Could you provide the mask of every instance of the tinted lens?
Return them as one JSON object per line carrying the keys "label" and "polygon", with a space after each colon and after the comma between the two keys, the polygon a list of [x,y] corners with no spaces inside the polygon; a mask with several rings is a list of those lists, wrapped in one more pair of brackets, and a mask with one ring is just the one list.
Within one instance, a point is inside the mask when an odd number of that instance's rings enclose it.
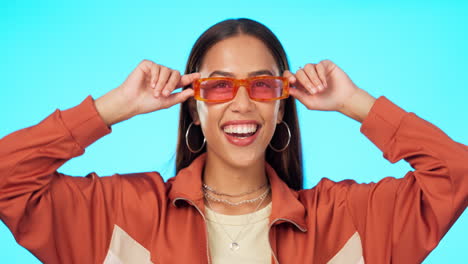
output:
{"label": "tinted lens", "polygon": [[200,96],[205,99],[210,100],[224,100],[233,98],[233,94],[234,84],[232,81],[228,80],[205,80],[200,83]]}
{"label": "tinted lens", "polygon": [[283,81],[279,79],[270,79],[264,78],[266,79],[257,79],[252,81],[251,84],[251,96],[256,99],[269,99],[276,98],[280,97],[283,93]]}

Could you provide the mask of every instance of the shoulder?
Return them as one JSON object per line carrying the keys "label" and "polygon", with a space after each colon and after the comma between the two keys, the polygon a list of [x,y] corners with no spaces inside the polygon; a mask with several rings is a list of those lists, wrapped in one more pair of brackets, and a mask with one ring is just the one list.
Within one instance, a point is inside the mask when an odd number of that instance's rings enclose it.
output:
{"label": "shoulder", "polygon": [[340,181],[334,181],[324,177],[315,187],[298,191],[299,199],[305,204],[313,204],[330,206],[332,204],[344,205],[349,203],[361,206],[369,201],[369,199],[377,200],[393,200],[398,191],[400,185],[404,182],[411,178],[409,174],[403,179],[399,179],[392,177],[385,177],[377,182],[363,183],[359,183],[354,180],[349,179]]}
{"label": "shoulder", "polygon": [[142,172],[138,173],[117,174],[111,177],[117,178],[115,180],[119,182],[118,187],[123,196],[127,198],[131,196],[135,197],[139,199],[154,199],[155,197],[159,199],[165,199],[167,191],[169,187],[170,183],[164,181],[163,177],[157,172]]}
{"label": "shoulder", "polygon": [[136,188],[143,188],[150,187],[153,185],[158,185],[165,184],[163,179],[161,175],[157,172],[139,172],[137,173],[117,174],[113,176],[115,176],[124,184],[132,186]]}
{"label": "shoulder", "polygon": [[311,188],[307,188],[299,191],[300,196],[320,195],[329,196],[335,196],[344,192],[348,190],[351,186],[360,184],[354,180],[348,179],[340,181],[335,181],[328,178],[322,178],[315,186]]}
{"label": "shoulder", "polygon": [[378,189],[395,189],[399,183],[399,179],[391,177],[386,177],[376,183],[375,182],[365,183],[359,183],[354,180],[350,179],[343,180],[339,181],[334,181],[328,178],[322,178],[317,185],[309,189],[304,189],[297,192],[301,200],[314,200],[320,198],[320,200],[324,202],[328,202],[332,200],[339,201],[343,201],[349,198],[347,196],[353,195],[368,196],[371,191]]}

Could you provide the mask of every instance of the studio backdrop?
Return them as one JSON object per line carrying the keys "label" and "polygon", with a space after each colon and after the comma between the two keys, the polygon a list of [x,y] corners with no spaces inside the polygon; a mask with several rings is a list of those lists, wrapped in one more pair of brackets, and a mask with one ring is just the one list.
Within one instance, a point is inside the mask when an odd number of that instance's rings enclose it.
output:
{"label": "studio backdrop", "polygon": [[[57,109],[67,109],[80,103],[89,94],[96,99],[121,84],[142,59],[147,59],[183,72],[189,52],[197,37],[210,26],[224,19],[246,17],[262,22],[276,34],[285,47],[293,71],[306,64],[330,59],[345,71],[357,85],[376,97],[384,95],[401,107],[435,124],[455,140],[466,144],[468,140],[468,74],[468,1],[311,1],[240,0],[236,1],[89,1],[47,1],[3,1],[0,10],[0,86],[0,138],[16,130],[36,124]],[[360,183],[375,182],[387,176],[403,177],[410,168],[404,161],[392,164],[383,158],[381,153],[359,130],[359,123],[338,113],[309,111],[298,103],[303,147],[303,158],[306,188],[312,188],[323,176],[334,180],[353,179]],[[165,179],[174,176],[176,141],[179,105],[168,109],[136,117],[113,126],[111,133],[87,148],[85,154],[69,161],[58,170],[63,173],[75,176],[83,176],[93,171],[102,177],[118,173],[159,171]],[[468,263],[468,215],[466,211],[424,263]],[[0,221],[0,263],[40,263],[35,257],[16,243],[10,231]]]}

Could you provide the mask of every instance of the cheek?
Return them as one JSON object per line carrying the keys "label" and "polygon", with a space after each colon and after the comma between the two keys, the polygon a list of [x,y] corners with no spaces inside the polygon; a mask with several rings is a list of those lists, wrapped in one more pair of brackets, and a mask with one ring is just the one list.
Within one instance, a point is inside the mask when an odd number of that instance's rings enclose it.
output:
{"label": "cheek", "polygon": [[196,103],[196,107],[199,120],[201,123],[202,124],[206,123],[206,121],[208,114],[207,107],[205,103],[198,101]]}
{"label": "cheek", "polygon": [[265,136],[269,138],[273,136],[278,120],[279,116],[279,105],[276,101],[274,103],[266,105],[265,105],[261,108],[262,117],[263,117],[265,132],[264,130]]}
{"label": "cheek", "polygon": [[218,125],[221,118],[222,109],[220,109],[219,105],[209,105],[203,102],[197,102],[197,109],[202,129],[204,135],[210,137],[210,134],[212,134],[214,130],[218,129]]}
{"label": "cheek", "polygon": [[279,101],[275,101],[275,102],[269,104],[265,106],[262,112],[264,117],[266,123],[267,122],[275,125],[278,120],[279,116],[279,105],[280,107]]}

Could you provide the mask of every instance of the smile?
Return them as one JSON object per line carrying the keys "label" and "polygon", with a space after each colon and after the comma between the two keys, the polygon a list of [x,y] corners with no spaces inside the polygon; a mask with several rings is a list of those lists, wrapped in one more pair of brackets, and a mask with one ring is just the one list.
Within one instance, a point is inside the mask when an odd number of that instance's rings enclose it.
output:
{"label": "smile", "polygon": [[256,121],[230,121],[222,126],[222,129],[228,141],[232,144],[239,146],[245,146],[249,145],[254,142],[256,138],[261,127]]}

